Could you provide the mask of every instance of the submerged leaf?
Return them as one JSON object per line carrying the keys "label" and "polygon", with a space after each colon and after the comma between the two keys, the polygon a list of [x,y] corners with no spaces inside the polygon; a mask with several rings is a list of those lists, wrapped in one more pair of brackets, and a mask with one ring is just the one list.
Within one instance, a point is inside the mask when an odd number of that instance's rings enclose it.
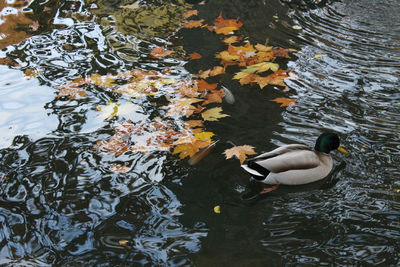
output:
{"label": "submerged leaf", "polygon": [[151,57],[154,58],[161,58],[169,55],[173,53],[173,51],[171,50],[165,50],[164,46],[160,46],[162,47],[157,47],[152,50],[150,54]]}

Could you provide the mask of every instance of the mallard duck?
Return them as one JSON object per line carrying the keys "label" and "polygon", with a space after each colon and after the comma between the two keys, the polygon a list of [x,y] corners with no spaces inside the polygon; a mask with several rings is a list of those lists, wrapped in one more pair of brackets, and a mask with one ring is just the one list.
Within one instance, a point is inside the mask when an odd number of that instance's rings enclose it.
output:
{"label": "mallard duck", "polygon": [[302,144],[293,144],[283,146],[271,151],[245,161],[242,167],[256,179],[264,183],[269,184],[301,185],[306,184],[320,180],[326,177],[332,169],[333,165],[333,159],[329,153],[333,150],[338,149],[345,153],[345,150],[340,147],[340,141],[338,136],[333,133],[322,133],[317,140],[314,149]]}

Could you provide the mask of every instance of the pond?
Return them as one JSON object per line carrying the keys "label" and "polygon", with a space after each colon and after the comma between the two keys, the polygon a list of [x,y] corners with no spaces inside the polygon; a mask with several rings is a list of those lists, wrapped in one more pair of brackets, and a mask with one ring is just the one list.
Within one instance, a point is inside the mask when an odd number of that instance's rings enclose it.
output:
{"label": "pond", "polygon": [[[0,264],[7,266],[220,266],[367,265],[398,266],[400,262],[400,38],[400,3],[396,0],[333,1],[295,0],[214,0],[204,1],[158,0],[4,1],[0,5],[0,130]],[[313,146],[320,132],[336,132],[348,154],[333,152],[334,168],[328,177],[318,182],[300,186],[284,186],[265,194],[260,193],[267,185],[257,182],[244,172],[237,158],[226,159],[224,152],[233,146],[250,145],[258,154],[286,144],[297,143]],[[193,166],[188,159],[217,140],[213,150]]]}

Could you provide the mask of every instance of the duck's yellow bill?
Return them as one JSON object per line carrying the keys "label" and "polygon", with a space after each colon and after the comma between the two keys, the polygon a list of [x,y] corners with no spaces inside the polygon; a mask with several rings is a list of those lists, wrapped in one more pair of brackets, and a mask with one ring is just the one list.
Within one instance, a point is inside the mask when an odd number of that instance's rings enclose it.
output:
{"label": "duck's yellow bill", "polygon": [[347,150],[345,149],[341,146],[339,146],[337,150],[344,154],[348,154]]}

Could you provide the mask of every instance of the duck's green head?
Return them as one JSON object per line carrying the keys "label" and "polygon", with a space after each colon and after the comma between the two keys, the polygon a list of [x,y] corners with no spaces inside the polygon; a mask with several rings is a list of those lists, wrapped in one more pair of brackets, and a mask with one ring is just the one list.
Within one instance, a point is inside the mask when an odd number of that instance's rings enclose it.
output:
{"label": "duck's green head", "polygon": [[328,153],[333,150],[338,149],[340,145],[340,141],[338,136],[334,133],[324,133],[320,135],[317,140],[314,148],[315,150],[321,152]]}

